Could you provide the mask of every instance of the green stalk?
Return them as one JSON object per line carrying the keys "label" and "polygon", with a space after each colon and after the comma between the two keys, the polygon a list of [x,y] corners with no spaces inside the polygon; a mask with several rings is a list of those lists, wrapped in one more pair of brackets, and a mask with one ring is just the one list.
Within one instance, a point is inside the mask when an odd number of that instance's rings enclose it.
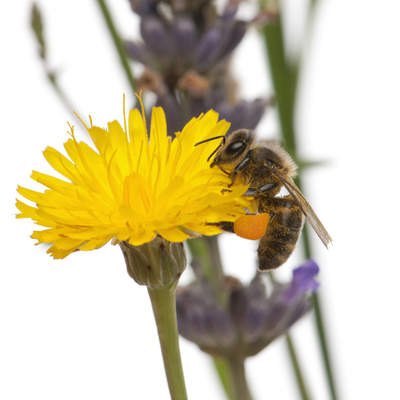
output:
{"label": "green stalk", "polygon": [[171,398],[171,400],[187,400],[187,396],[179,347],[179,339],[177,325],[175,295],[175,290],[171,290],[168,286],[167,288],[157,289],[148,288],[148,292],[150,297],[157,328],[164,364],[167,379]]}
{"label": "green stalk", "polygon": [[223,306],[226,303],[222,297],[221,285],[224,277],[224,275],[218,244],[217,237],[214,236],[210,237],[205,236],[192,240],[188,240],[187,243],[192,256],[199,258],[202,264],[205,278],[212,283],[216,297]]}
{"label": "green stalk", "polygon": [[[295,66],[290,66],[286,59],[283,36],[283,32],[280,17],[276,23],[266,25],[264,28],[264,35],[271,73],[275,89],[278,105],[278,114],[283,138],[285,142],[285,146],[287,150],[295,160],[297,160],[296,141],[294,126],[295,101],[299,63]],[[318,293],[313,295],[315,321],[326,374],[332,400],[337,400],[336,391],[323,321]],[[308,227],[305,225],[302,236],[302,241],[306,258],[311,258],[311,252]],[[295,181],[300,190],[302,185],[299,176]],[[316,1],[310,3],[314,9]]]}
{"label": "green stalk", "polygon": [[296,140],[294,130],[294,111],[297,82],[297,72],[298,68],[291,67],[286,61],[282,28],[280,17],[277,17],[276,22],[268,24],[264,26],[264,35],[271,73],[274,86],[277,103],[278,113],[283,138],[285,142],[285,148],[296,160]]}
{"label": "green stalk", "polygon": [[74,107],[66,94],[59,85],[57,79],[57,75],[56,71],[52,71],[49,66],[47,55],[47,46],[44,33],[44,25],[42,16],[39,7],[33,2],[31,10],[31,27],[35,36],[37,44],[37,51],[40,58],[47,77],[53,88],[64,106],[67,110],[73,117],[77,121],[79,121],[74,112],[78,113],[76,107]]}
{"label": "green stalk", "polygon": [[[47,76],[57,95],[64,106],[69,113],[73,116],[75,120],[80,122],[78,118],[76,117],[75,113],[79,114],[77,115],[83,115],[78,112],[76,107],[72,105],[72,103],[69,99],[68,97],[58,84],[55,74],[51,73],[52,72],[47,72]],[[47,69],[46,65],[44,69]]]}
{"label": "green stalk", "polygon": [[228,359],[228,363],[231,371],[233,387],[233,394],[234,392],[233,400],[252,400],[252,398],[247,382],[245,374],[245,358],[240,358],[232,357]]}
{"label": "green stalk", "polygon": [[[310,400],[310,397],[307,391],[304,378],[301,369],[296,350],[290,334],[291,333],[286,333],[286,343],[288,348],[289,354],[291,360],[299,390],[301,395],[302,400]],[[268,275],[272,284],[274,285],[276,281],[272,270]]]}
{"label": "green stalk", "polygon": [[229,400],[235,400],[234,390],[232,382],[233,378],[232,377],[230,368],[228,363],[226,359],[213,357],[213,361],[214,365],[226,395]]}
{"label": "green stalk", "polygon": [[[221,286],[224,276],[218,243],[218,238],[214,236],[212,237],[203,236],[203,237],[193,240],[189,240],[186,242],[193,257],[197,257],[201,262],[206,279],[213,285],[215,295],[219,303],[225,308],[227,300],[224,296]],[[220,358],[213,358],[214,366],[223,388],[226,395],[229,400],[235,400],[235,388],[233,384],[234,380],[231,373],[231,369],[227,360]]]}
{"label": "green stalk", "polygon": [[321,349],[323,356],[323,360],[328,380],[329,387],[331,395],[332,400],[337,400],[338,398],[336,390],[334,378],[332,369],[330,363],[330,357],[327,343],[326,338],[324,325],[322,313],[320,307],[320,303],[319,296],[315,292],[312,297],[313,299],[315,320],[319,337]]}
{"label": "green stalk", "polygon": [[131,71],[126,53],[123,44],[119,35],[117,32],[116,28],[108,8],[106,4],[105,0],[97,0],[111,35],[115,46],[119,56],[121,63],[126,75],[134,97],[135,99],[135,80]]}
{"label": "green stalk", "polygon": [[289,352],[290,356],[293,366],[296,378],[297,383],[301,394],[302,400],[310,400],[310,398],[307,391],[304,380],[298,360],[295,348],[290,335],[288,332],[286,335],[286,342]]}

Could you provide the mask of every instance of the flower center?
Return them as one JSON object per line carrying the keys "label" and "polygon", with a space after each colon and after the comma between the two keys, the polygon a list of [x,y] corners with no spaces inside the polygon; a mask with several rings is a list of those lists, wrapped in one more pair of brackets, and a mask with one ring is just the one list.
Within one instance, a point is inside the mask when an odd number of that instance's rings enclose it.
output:
{"label": "flower center", "polygon": [[142,215],[148,214],[150,211],[150,202],[152,191],[150,183],[141,175],[134,172],[125,178],[123,185],[123,201],[124,205],[128,206],[138,213]]}

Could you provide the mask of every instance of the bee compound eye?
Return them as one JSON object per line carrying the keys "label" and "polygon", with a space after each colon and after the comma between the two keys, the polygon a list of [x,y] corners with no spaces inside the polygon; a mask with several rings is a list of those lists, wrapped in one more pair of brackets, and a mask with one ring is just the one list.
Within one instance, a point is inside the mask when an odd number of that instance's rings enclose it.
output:
{"label": "bee compound eye", "polygon": [[227,145],[226,151],[227,153],[232,154],[236,153],[239,150],[245,146],[245,143],[242,141],[232,142],[228,147]]}

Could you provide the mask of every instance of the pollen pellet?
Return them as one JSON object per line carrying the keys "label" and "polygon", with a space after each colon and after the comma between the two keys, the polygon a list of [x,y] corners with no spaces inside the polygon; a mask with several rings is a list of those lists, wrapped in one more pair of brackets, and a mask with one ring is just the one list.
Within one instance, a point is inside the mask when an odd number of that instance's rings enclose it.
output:
{"label": "pollen pellet", "polygon": [[269,214],[265,213],[255,215],[247,215],[240,217],[235,221],[234,226],[234,230],[236,234],[241,237],[246,239],[255,240],[259,239],[264,236],[268,223],[270,219]]}

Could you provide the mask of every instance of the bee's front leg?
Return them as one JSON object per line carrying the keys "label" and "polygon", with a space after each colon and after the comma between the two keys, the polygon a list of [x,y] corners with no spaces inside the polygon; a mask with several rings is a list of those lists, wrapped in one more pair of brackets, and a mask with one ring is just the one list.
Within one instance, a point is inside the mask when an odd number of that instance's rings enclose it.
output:
{"label": "bee's front leg", "polygon": [[231,178],[232,181],[230,185],[227,186],[230,187],[234,184],[234,183],[236,179],[239,172],[244,168],[246,164],[250,161],[252,152],[253,151],[249,150],[246,156],[235,168],[232,173]]}
{"label": "bee's front leg", "polygon": [[234,171],[232,174],[231,178],[231,182],[232,183],[228,184],[228,188],[232,187],[235,181],[237,176],[237,172]]}
{"label": "bee's front leg", "polygon": [[235,233],[234,228],[234,222],[226,221],[220,221],[222,222],[212,223],[206,223],[206,225],[210,226],[214,226],[219,228],[219,229],[224,231],[226,232]]}

